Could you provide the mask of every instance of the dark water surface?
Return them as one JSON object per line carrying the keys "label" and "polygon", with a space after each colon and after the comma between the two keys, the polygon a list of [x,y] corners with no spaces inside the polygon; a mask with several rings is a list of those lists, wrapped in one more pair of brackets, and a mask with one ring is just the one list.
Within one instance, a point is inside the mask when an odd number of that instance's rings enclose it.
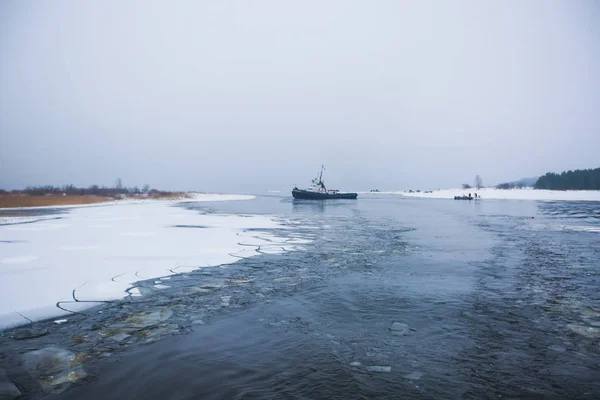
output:
{"label": "dark water surface", "polygon": [[469,202],[404,198],[373,194],[354,201],[300,202],[278,197],[262,197],[249,201],[189,205],[200,212],[219,213],[273,214],[286,219],[288,227],[277,234],[312,239],[304,251],[254,257],[223,268],[208,268],[171,278],[171,289],[149,297],[149,303],[137,307],[169,309],[183,334],[169,335],[145,345],[137,342],[119,351],[119,343],[112,347],[113,357],[91,359],[86,365],[90,376],[58,395],[35,394],[38,398],[83,399],[399,399],[600,398],[600,203],[588,202],[485,201]]}

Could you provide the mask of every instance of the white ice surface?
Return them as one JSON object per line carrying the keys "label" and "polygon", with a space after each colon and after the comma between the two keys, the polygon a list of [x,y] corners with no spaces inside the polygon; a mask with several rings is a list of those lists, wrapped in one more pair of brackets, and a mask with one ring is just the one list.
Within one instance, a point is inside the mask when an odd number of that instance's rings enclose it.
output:
{"label": "white ice surface", "polygon": [[431,193],[419,192],[410,193],[407,191],[393,192],[363,193],[375,196],[381,194],[397,194],[408,197],[452,199],[456,196],[461,196],[476,193],[484,199],[528,200],[546,200],[550,201],[554,200],[589,201],[600,201],[600,191],[563,191],[539,190],[530,188],[524,189],[514,189],[504,190],[492,188],[484,188],[480,189],[452,189],[436,190]]}
{"label": "white ice surface", "polygon": [[11,224],[18,224],[35,222],[45,220],[57,219],[55,216],[49,216],[47,215],[45,216],[0,216],[0,225]]}
{"label": "white ice surface", "polygon": [[[244,231],[248,229],[266,229],[282,227],[273,219],[265,216],[202,215],[194,211],[172,207],[173,202],[115,203],[103,206],[75,208],[58,220],[0,226],[0,329],[27,322],[20,314],[32,320],[37,320],[66,314],[55,306],[59,300],[65,309],[75,311],[98,304],[73,301],[103,301],[119,299],[129,294],[139,295],[139,290],[131,288],[133,282],[191,271],[200,267],[232,263],[240,259],[264,253],[270,254],[296,250],[302,239],[288,243],[266,232]],[[174,225],[185,225],[191,227],[179,228]],[[223,200],[214,195],[211,200]],[[208,195],[202,195],[207,202]]]}
{"label": "white ice surface", "polygon": [[256,198],[252,195],[243,195],[221,194],[197,193],[193,193],[191,199],[185,199],[188,201],[221,201],[244,200],[248,200]]}

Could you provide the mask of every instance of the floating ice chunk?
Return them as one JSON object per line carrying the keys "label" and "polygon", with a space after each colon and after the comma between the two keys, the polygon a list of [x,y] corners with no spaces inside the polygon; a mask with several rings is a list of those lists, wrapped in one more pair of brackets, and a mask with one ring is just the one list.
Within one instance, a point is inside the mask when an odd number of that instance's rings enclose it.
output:
{"label": "floating ice chunk", "polygon": [[58,319],[60,320],[55,320],[54,323],[57,324],[62,324],[67,322],[67,319]]}
{"label": "floating ice chunk", "polygon": [[120,323],[115,324],[110,327],[114,328],[137,329],[146,328],[150,326],[158,324],[169,319],[172,315],[172,311],[169,309],[163,308],[165,309],[157,309],[139,313],[129,315]]}
{"label": "floating ice chunk", "polygon": [[172,286],[161,284],[155,284],[153,287],[158,290],[164,290],[169,288]]}
{"label": "floating ice chunk", "polygon": [[589,326],[578,325],[572,324],[568,324],[567,327],[574,332],[589,338],[599,338],[600,336],[600,328],[593,327]]}
{"label": "floating ice chunk", "polygon": [[230,284],[235,286],[244,285],[249,283],[253,281],[253,279],[235,279],[230,281]]}
{"label": "floating ice chunk", "polygon": [[419,380],[423,375],[423,373],[419,371],[416,371],[412,373],[404,376],[404,378],[412,380]]}
{"label": "floating ice chunk", "polygon": [[558,345],[551,345],[553,346],[548,346],[548,349],[551,350],[558,352],[562,352],[566,351],[566,348],[562,346]]}
{"label": "floating ice chunk", "polygon": [[82,365],[77,365],[76,367],[62,372],[56,375],[45,381],[45,382],[52,386],[59,386],[68,383],[73,383],[88,376],[84,369]]}
{"label": "floating ice chunk", "polygon": [[38,377],[51,376],[63,371],[71,368],[79,362],[74,353],[70,351],[54,346],[49,346],[41,349],[28,352],[23,355],[23,365],[33,376]]}
{"label": "floating ice chunk", "polygon": [[369,372],[382,372],[387,373],[391,372],[391,366],[370,366],[366,368]]}
{"label": "floating ice chunk", "polygon": [[359,361],[355,361],[351,363],[350,362],[350,366],[358,367],[362,366],[362,363],[358,362]]}
{"label": "floating ice chunk", "polygon": [[109,337],[112,341],[113,340],[117,342],[120,342],[131,336],[131,335],[124,333],[118,333],[120,334],[113,335]]}
{"label": "floating ice chunk", "polygon": [[19,329],[12,337],[13,339],[18,340],[24,340],[36,338],[43,336],[44,336],[49,333],[46,329],[41,329],[37,328],[33,327],[35,328],[27,328]]}
{"label": "floating ice chunk", "polygon": [[408,334],[410,330],[407,324],[402,323],[398,322],[394,322],[389,329],[393,335],[402,336],[404,336]]}
{"label": "floating ice chunk", "polygon": [[274,255],[281,254],[285,252],[284,247],[280,246],[281,247],[261,247],[260,250],[256,250],[260,252],[260,253]]}
{"label": "floating ice chunk", "polygon": [[224,306],[229,306],[230,304],[230,302],[231,296],[221,296],[221,301],[222,301],[221,305]]}

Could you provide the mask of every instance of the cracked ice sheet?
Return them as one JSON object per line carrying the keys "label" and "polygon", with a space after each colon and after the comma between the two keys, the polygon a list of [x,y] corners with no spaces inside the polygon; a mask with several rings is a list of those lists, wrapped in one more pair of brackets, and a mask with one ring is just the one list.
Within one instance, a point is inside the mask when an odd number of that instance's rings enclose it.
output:
{"label": "cracked ice sheet", "polygon": [[[122,299],[135,281],[168,276],[202,267],[234,263],[241,258],[260,255],[254,248],[237,244],[256,235],[248,229],[272,229],[283,227],[271,218],[263,216],[203,215],[191,210],[179,209],[174,213],[173,203],[150,202],[134,204],[115,204],[102,206],[74,208],[59,223],[42,221],[24,225],[0,225],[0,240],[11,241],[2,247],[0,255],[0,329],[26,322],[18,313],[35,320],[64,315],[56,306],[57,301],[66,309],[77,310],[97,303],[74,303],[73,294],[78,301],[102,301]],[[205,229],[187,229],[172,227],[182,220],[183,214],[187,225],[205,226]]]}

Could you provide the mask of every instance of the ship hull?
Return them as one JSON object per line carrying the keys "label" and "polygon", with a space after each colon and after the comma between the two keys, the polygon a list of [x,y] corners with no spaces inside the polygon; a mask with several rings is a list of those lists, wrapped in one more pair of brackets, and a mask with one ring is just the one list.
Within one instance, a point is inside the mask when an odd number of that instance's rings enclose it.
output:
{"label": "ship hull", "polygon": [[299,189],[292,190],[292,195],[294,199],[313,200],[341,199],[356,199],[358,195],[357,193],[322,193],[318,192]]}

